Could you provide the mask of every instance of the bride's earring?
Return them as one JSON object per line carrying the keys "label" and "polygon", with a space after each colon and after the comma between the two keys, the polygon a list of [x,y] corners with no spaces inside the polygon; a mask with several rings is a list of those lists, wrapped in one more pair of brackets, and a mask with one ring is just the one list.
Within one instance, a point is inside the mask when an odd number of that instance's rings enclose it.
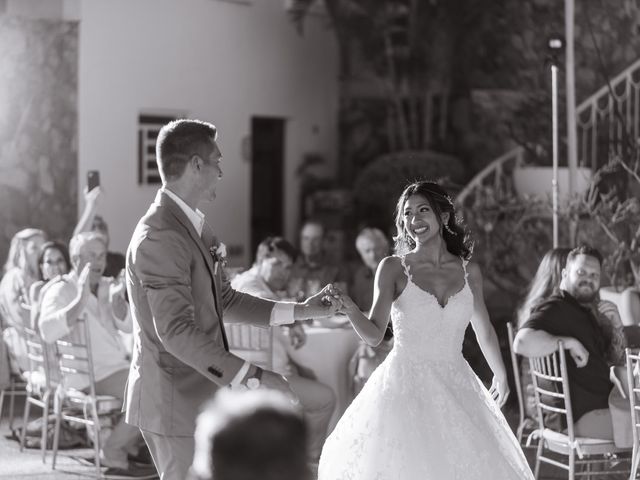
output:
{"label": "bride's earring", "polygon": [[450,234],[455,236],[457,233],[449,227],[447,223],[443,223],[443,228]]}
{"label": "bride's earring", "polygon": [[408,232],[405,227],[404,234],[404,239],[407,245],[408,245],[412,248],[416,247],[415,246],[414,240],[412,238],[408,233]]}

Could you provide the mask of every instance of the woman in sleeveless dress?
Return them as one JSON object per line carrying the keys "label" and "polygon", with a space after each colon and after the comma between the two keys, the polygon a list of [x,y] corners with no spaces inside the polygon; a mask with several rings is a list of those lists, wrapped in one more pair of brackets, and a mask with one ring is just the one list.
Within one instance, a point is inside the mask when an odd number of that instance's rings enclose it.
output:
{"label": "woman in sleeveless dress", "polygon": [[[469,240],[455,215],[453,203],[445,191],[434,182],[416,182],[405,188],[398,202],[396,214],[396,256],[387,257],[379,265],[374,284],[374,303],[368,319],[347,295],[341,295],[345,311],[359,336],[372,347],[381,342],[390,317],[394,327],[394,347],[386,359],[376,370],[347,410],[324,445],[319,465],[319,480],[529,480],[534,478],[520,447],[500,411],[509,393],[506,373],[495,332],[491,325],[483,298],[481,273],[477,265],[468,262],[471,253]],[[461,352],[464,333],[469,321],[474,328],[479,344],[494,374],[491,388],[487,390],[464,359]]]}

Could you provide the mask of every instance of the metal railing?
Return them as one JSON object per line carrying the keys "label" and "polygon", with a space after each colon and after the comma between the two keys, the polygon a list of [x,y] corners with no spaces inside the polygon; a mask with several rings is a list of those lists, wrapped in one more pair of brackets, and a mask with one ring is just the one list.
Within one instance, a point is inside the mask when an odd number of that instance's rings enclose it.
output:
{"label": "metal railing", "polygon": [[[589,167],[594,170],[606,163],[611,154],[621,154],[626,141],[637,142],[640,137],[640,60],[637,60],[604,86],[576,107],[578,164]],[[497,189],[512,185],[511,175],[514,168],[525,164],[525,149],[519,145],[494,160],[472,178],[457,196],[456,203],[462,207],[474,196],[474,192],[480,188],[490,186]]]}

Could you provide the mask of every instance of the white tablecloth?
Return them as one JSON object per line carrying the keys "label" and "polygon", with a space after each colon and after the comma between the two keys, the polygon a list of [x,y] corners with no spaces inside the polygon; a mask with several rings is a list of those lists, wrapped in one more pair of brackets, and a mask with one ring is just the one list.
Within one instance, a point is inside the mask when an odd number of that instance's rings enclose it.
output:
{"label": "white tablecloth", "polygon": [[288,344],[288,352],[291,358],[297,363],[313,370],[319,381],[334,389],[337,399],[335,411],[329,425],[329,432],[333,430],[337,422],[352,400],[348,367],[349,361],[359,345],[359,338],[353,329],[349,326],[345,328],[310,327],[306,328],[307,340],[304,346],[296,350]]}

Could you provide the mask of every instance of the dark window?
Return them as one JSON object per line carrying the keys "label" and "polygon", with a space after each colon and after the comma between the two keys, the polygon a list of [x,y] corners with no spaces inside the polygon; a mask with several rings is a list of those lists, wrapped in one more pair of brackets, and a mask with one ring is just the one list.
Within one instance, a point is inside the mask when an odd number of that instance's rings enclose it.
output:
{"label": "dark window", "polygon": [[161,184],[161,179],[157,167],[155,152],[155,145],[158,134],[163,125],[178,118],[184,118],[184,115],[177,116],[169,115],[140,114],[138,122],[138,184],[145,185]]}

